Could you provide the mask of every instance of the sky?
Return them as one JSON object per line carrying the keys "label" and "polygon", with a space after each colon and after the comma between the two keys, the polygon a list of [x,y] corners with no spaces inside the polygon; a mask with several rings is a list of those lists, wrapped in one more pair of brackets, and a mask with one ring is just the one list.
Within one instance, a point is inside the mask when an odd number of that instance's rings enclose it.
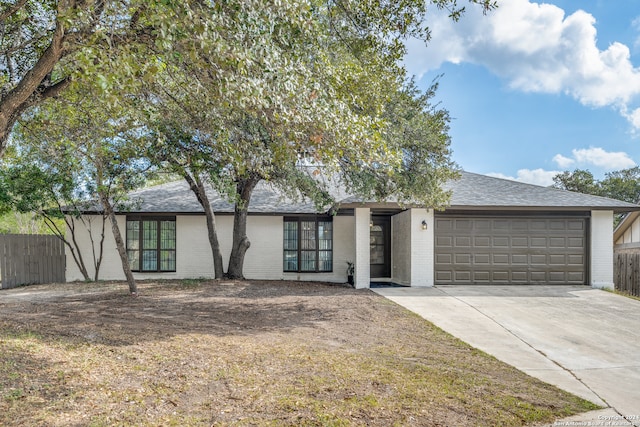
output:
{"label": "sky", "polygon": [[429,12],[427,22],[433,36],[427,46],[416,40],[409,41],[405,65],[409,73],[415,76],[420,87],[427,88],[437,78],[439,87],[434,101],[450,112],[453,158],[464,170],[541,185],[551,185],[553,175],[565,170],[588,169],[600,180],[609,172],[640,165],[640,0],[549,0],[546,4],[530,0],[498,0],[498,8],[484,16],[478,7],[468,5],[464,16],[456,23],[447,18],[446,13],[434,10]]}

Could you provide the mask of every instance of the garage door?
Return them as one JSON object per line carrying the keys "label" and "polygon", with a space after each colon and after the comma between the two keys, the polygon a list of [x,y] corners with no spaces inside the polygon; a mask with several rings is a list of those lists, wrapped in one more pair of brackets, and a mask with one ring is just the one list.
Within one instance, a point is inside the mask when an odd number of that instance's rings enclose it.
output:
{"label": "garage door", "polygon": [[586,218],[467,217],[462,216],[436,216],[435,241],[435,280],[437,284],[583,284],[587,282]]}

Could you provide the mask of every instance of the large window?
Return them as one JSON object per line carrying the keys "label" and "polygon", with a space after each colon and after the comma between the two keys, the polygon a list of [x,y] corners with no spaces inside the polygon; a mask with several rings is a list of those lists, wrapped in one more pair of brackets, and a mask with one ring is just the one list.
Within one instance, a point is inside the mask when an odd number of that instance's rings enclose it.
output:
{"label": "large window", "polygon": [[147,272],[176,272],[176,222],[175,217],[162,217],[158,218],[142,217],[127,217],[126,242],[128,258],[132,271]]}
{"label": "large window", "polygon": [[284,249],[283,268],[285,272],[332,272],[333,263],[333,242],[332,235],[333,228],[331,218],[284,217]]}

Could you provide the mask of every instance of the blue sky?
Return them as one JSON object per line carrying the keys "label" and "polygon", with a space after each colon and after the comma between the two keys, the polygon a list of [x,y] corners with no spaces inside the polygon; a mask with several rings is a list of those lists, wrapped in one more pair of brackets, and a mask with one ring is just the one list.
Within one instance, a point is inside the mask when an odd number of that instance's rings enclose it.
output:
{"label": "blue sky", "polygon": [[465,170],[542,185],[550,185],[554,174],[564,170],[587,169],[600,179],[607,172],[640,165],[640,0],[550,0],[546,3],[537,3],[532,0],[498,0],[499,8],[485,16],[471,5],[459,23],[453,23],[441,12],[431,12],[427,23],[432,31],[432,40],[426,47],[419,41],[411,41],[405,63],[409,73],[416,75],[420,86],[426,87],[441,74],[436,100],[452,115],[451,128],[453,159]]}

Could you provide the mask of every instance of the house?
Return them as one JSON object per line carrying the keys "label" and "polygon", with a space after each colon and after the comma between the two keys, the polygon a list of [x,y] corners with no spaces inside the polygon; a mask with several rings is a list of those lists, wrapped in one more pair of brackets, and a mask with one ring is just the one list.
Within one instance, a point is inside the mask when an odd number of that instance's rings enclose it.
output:
{"label": "house", "polygon": [[[410,286],[431,286],[435,284],[569,284],[613,287],[613,249],[612,226],[614,213],[640,211],[640,206],[610,199],[463,172],[461,179],[446,184],[452,195],[450,207],[441,212],[418,207],[404,208],[395,203],[367,202],[354,197],[343,197],[332,215],[317,210],[312,204],[285,199],[264,183],[255,189],[249,209],[247,232],[251,245],[245,258],[244,273],[248,279],[297,280],[345,282],[347,262],[354,262],[356,287],[365,289],[373,281],[387,281]],[[118,213],[120,227],[126,234],[127,251],[137,278],[156,278],[171,279],[213,277],[213,266],[203,210],[184,182],[174,182],[134,192],[131,197],[141,201],[134,211]],[[232,240],[233,206],[214,194],[209,197],[214,211],[223,256],[228,259]],[[101,278],[107,280],[124,279],[112,236],[108,233],[105,243],[105,254],[101,269]],[[83,279],[73,263],[67,263],[67,280]],[[89,234],[77,235],[80,245],[90,250]]]}
{"label": "house", "polygon": [[615,228],[613,237],[614,243],[614,253],[640,253],[640,212],[636,211],[632,211],[625,216]]}

